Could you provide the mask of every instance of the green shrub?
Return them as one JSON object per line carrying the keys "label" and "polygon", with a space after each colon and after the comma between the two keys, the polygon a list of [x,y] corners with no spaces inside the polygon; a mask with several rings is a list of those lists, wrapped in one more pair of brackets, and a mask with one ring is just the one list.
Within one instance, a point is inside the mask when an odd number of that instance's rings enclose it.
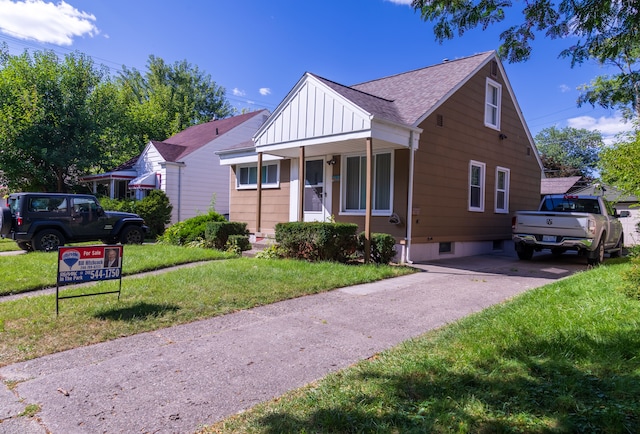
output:
{"label": "green shrub", "polygon": [[184,245],[200,239],[204,240],[207,223],[214,222],[222,222],[227,220],[223,216],[215,212],[209,212],[209,213],[197,216],[174,224],[168,227],[161,236],[158,237],[158,241],[162,243],[174,245]]}
{"label": "green shrub", "polygon": [[123,212],[135,213],[135,201],[130,199],[118,200],[120,199],[113,199],[106,197],[102,197],[104,198],[100,198],[100,204],[104,210],[112,211]]}
{"label": "green shrub", "polygon": [[[243,250],[250,250],[250,245],[248,239],[249,232],[246,223],[222,221],[224,222],[207,222],[205,230],[205,240],[215,248],[221,250],[227,248],[227,242],[231,236],[240,236],[246,238],[246,244],[241,244],[244,246],[249,243],[249,248]],[[235,243],[240,245],[240,241]]]}
{"label": "green shrub", "polygon": [[251,244],[247,235],[230,235],[226,243],[225,247],[225,251],[230,252],[234,252],[239,255],[244,251],[251,250]]}
{"label": "green shrub", "polygon": [[162,190],[151,190],[148,196],[139,201],[135,202],[135,212],[141,216],[150,229],[150,235],[155,238],[155,237],[164,233],[165,229],[165,225],[169,223],[171,218],[172,206],[167,195]]}
{"label": "green shrub", "polygon": [[274,243],[256,253],[255,258],[262,259],[281,259],[285,257],[283,250],[277,243]]}
{"label": "green shrub", "polygon": [[166,224],[170,222],[172,207],[166,194],[160,190],[152,190],[147,197],[138,201],[127,199],[122,200],[106,198],[101,198],[100,203],[103,209],[111,211],[126,212],[138,214],[142,217],[150,229],[150,236],[154,238],[164,232]]}
{"label": "green shrub", "polygon": [[[385,233],[371,233],[370,260],[377,264],[389,264],[396,254],[395,245],[396,242],[394,237]],[[358,238],[358,252],[364,257],[364,251],[365,235],[363,231]]]}
{"label": "green shrub", "polygon": [[350,259],[356,249],[357,241],[357,224],[314,222],[291,222],[289,223],[278,223],[275,228],[275,237],[285,257],[315,261],[323,260],[345,262]]}

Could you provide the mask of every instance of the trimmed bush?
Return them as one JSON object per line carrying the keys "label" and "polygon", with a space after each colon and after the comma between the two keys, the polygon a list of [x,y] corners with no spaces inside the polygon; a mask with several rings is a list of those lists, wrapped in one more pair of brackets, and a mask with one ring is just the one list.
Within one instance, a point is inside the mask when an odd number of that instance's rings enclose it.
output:
{"label": "trimmed bush", "polygon": [[276,241],[279,245],[284,256],[290,258],[303,259],[311,261],[331,261],[346,262],[355,253],[357,245],[357,224],[310,222],[290,222],[288,223],[278,223],[275,228]]}
{"label": "trimmed bush", "polygon": [[209,213],[197,216],[174,224],[168,227],[162,235],[158,237],[158,241],[163,243],[175,245],[184,245],[199,240],[204,240],[207,224],[211,222],[222,222],[226,221],[225,217],[215,212],[209,212]]}
{"label": "trimmed bush", "polygon": [[130,199],[119,200],[106,197],[103,197],[99,199],[100,204],[104,210],[122,212],[136,213],[135,208],[135,201]]}
{"label": "trimmed bush", "polygon": [[[389,234],[383,233],[372,233],[371,237],[370,260],[377,264],[389,264],[396,254],[395,245],[395,238]],[[358,251],[364,258],[364,251],[365,235],[363,231],[358,238]]]}
{"label": "trimmed bush", "polygon": [[[236,222],[209,222],[206,224],[205,235],[205,240],[216,249],[222,250],[227,248],[227,244],[232,236],[236,237],[240,236],[246,238],[246,243],[242,242],[235,238],[233,244],[237,245],[243,250],[248,250],[251,248],[248,239],[249,232],[246,223]],[[247,245],[250,247],[243,249],[241,248]]]}
{"label": "trimmed bush", "polygon": [[170,222],[171,218],[172,206],[167,195],[162,190],[151,190],[148,196],[139,201],[135,202],[135,212],[141,216],[149,227],[151,236],[155,238],[155,237],[164,233],[166,224]]}

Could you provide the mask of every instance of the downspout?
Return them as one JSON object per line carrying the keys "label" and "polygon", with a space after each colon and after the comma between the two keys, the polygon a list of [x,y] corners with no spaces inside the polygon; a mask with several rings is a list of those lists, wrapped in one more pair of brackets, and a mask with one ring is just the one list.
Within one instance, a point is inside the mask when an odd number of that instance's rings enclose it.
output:
{"label": "downspout", "polygon": [[181,185],[181,181],[182,169],[183,165],[181,164],[179,165],[178,166],[178,202],[177,217],[177,221],[180,222],[181,220],[181,212],[180,214],[181,208],[181,189],[182,191]]}
{"label": "downspout", "polygon": [[407,212],[405,246],[405,254],[404,263],[410,264],[414,263],[411,259],[410,254],[412,235],[413,205],[413,193],[414,181],[415,161],[414,136],[414,132],[410,130],[410,141],[409,145],[410,153],[410,165],[409,170]]}

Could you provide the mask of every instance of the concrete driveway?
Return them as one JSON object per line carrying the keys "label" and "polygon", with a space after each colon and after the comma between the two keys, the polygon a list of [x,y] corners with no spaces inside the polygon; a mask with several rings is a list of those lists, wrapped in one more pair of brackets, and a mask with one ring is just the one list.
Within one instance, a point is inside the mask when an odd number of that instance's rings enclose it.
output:
{"label": "concrete driveway", "polygon": [[[532,261],[520,262],[510,250],[504,253],[418,264],[420,273],[375,283],[343,288],[326,293],[299,298],[211,319],[102,343],[0,368],[0,378],[5,382],[18,382],[12,390],[0,386],[0,433],[64,433],[123,432],[187,433],[304,385],[411,338],[534,288],[586,269],[586,259],[569,253],[559,258],[537,254]],[[17,417],[29,403],[41,406],[36,418]]]}

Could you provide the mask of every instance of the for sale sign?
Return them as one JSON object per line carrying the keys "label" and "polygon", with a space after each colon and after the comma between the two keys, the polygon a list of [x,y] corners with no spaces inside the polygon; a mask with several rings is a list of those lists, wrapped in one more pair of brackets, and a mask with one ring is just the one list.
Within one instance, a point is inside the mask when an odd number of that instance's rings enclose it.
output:
{"label": "for sale sign", "polygon": [[58,285],[63,285],[93,281],[116,279],[121,279],[122,261],[122,254],[123,250],[121,245],[110,245],[108,246],[64,247],[59,247],[58,258]]}
{"label": "for sale sign", "polygon": [[[101,246],[66,247],[60,247],[58,253],[58,275],[56,291],[56,316],[59,312],[59,300],[64,299],[106,294],[117,293],[120,299],[123,250],[122,245],[103,245]],[[120,279],[120,284],[118,290],[60,296],[59,286],[64,285],[114,279]]]}

